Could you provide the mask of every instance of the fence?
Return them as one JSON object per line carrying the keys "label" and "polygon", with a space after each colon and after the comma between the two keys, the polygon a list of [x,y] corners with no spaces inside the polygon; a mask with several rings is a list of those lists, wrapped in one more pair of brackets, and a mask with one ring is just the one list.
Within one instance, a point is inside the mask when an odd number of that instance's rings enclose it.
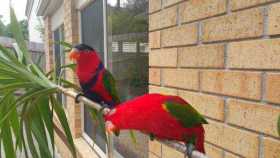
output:
{"label": "fence", "polygon": [[[31,42],[27,42],[27,45],[29,50],[31,54],[32,60],[36,63],[43,69],[45,69],[45,60],[44,49],[44,45],[41,43]],[[15,45],[14,45],[16,41],[12,38],[1,36],[0,37],[0,44],[6,48],[15,49]]]}

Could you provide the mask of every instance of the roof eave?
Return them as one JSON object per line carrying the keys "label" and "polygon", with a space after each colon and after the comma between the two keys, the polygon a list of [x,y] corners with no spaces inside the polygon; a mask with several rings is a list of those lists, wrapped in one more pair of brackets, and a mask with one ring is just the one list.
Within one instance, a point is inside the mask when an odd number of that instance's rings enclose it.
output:
{"label": "roof eave", "polygon": [[63,1],[61,0],[40,0],[38,6],[36,10],[36,14],[37,16],[41,16],[45,17],[51,15],[62,5]]}
{"label": "roof eave", "polygon": [[32,9],[34,4],[34,0],[27,0],[26,6],[25,9],[25,15],[29,18],[31,14]]}

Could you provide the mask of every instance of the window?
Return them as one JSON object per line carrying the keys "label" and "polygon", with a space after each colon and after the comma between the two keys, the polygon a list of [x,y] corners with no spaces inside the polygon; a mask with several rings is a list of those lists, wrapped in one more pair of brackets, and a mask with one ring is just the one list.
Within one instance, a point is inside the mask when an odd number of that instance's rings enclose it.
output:
{"label": "window", "polygon": [[[90,4],[85,8],[81,11],[81,17],[80,15],[81,23],[81,37],[82,43],[86,44],[93,47],[99,54],[102,60],[104,61],[104,40],[103,9],[103,0],[96,0]],[[84,116],[83,120],[84,132],[85,137],[86,137],[94,141],[94,143],[99,147],[95,150],[101,150],[100,152],[106,153],[106,144],[101,135],[101,131],[99,130],[97,122],[93,122],[88,109],[87,107],[84,107]]]}
{"label": "window", "polygon": [[[130,99],[148,92],[148,20],[148,0],[107,0],[107,11],[108,27],[107,31],[108,45],[108,66],[116,79],[118,91],[122,101]],[[128,132],[121,132],[120,136],[114,138],[114,147],[121,155],[125,155],[126,158],[148,157],[148,139],[144,134],[137,133],[137,146],[132,142]]]}
{"label": "window", "polygon": [[[65,65],[65,57],[64,48],[59,44],[55,43],[54,46],[54,64],[56,68],[60,68],[63,65]],[[62,24],[60,27],[56,29],[53,33],[53,37],[54,41],[63,41],[64,39],[64,28]],[[61,93],[60,92],[57,96],[58,100],[65,106],[66,106],[66,96]],[[59,78],[65,78],[65,74],[64,70],[58,69],[56,69],[56,77]]]}
{"label": "window", "polygon": [[[100,53],[100,55],[107,67],[113,74],[116,80],[117,88],[122,101],[125,101],[148,92],[148,12],[148,0],[95,0],[80,11],[81,33],[81,42],[90,45]],[[128,158],[148,157],[148,138],[142,134],[137,133],[137,148],[132,142],[127,132],[121,132],[120,137],[114,139],[114,146],[118,153]],[[83,135],[90,144],[95,144],[94,147],[101,156],[101,157],[105,156],[106,150],[106,146],[104,141],[101,136],[96,123],[92,122],[87,108],[84,106],[83,119]]]}

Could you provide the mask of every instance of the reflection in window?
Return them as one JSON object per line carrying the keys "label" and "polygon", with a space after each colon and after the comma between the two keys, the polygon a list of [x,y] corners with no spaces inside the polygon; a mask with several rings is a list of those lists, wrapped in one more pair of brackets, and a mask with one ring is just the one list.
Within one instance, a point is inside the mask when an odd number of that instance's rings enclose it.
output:
{"label": "reflection in window", "polygon": [[[116,79],[118,91],[122,101],[130,99],[148,92],[148,20],[148,0],[107,0],[108,22],[108,66],[112,72]],[[122,132],[120,136],[114,140],[115,147],[120,154],[128,158],[148,157],[148,138],[142,134],[137,133],[137,144],[133,144],[128,133]]]}
{"label": "reflection in window", "polygon": [[[60,67],[63,65],[65,65],[65,56],[63,47],[60,44],[54,43],[54,63],[56,68],[56,77],[64,79],[65,77],[65,73],[62,68],[61,70]],[[53,36],[53,40],[56,41],[63,41],[64,39],[64,27],[62,24],[60,27],[55,30],[54,29]],[[60,93],[57,94],[57,99],[61,102],[64,107],[66,107],[66,98],[64,94]]]}

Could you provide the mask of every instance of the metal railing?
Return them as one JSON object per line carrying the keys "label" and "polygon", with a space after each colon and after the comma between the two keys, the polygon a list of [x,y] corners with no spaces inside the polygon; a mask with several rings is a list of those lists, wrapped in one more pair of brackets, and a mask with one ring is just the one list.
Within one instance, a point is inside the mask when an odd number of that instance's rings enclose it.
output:
{"label": "metal railing", "polygon": [[[69,89],[63,88],[65,87],[58,86],[58,89],[67,96],[72,97],[70,98],[75,98],[78,96],[77,100],[87,106],[95,109],[100,110],[102,109],[102,106],[97,103],[93,102],[89,99],[83,96],[77,95],[79,94]],[[167,141],[157,140],[160,141],[162,143],[179,151],[185,153],[186,149],[186,146],[182,144],[176,143],[171,141]],[[108,142],[107,147],[107,157],[110,158],[114,158],[113,151],[113,136],[109,133],[107,133]],[[192,153],[190,158],[208,158],[207,156],[198,151],[194,150]],[[104,115],[108,114],[110,111],[110,109],[106,108],[105,107],[102,111]]]}

